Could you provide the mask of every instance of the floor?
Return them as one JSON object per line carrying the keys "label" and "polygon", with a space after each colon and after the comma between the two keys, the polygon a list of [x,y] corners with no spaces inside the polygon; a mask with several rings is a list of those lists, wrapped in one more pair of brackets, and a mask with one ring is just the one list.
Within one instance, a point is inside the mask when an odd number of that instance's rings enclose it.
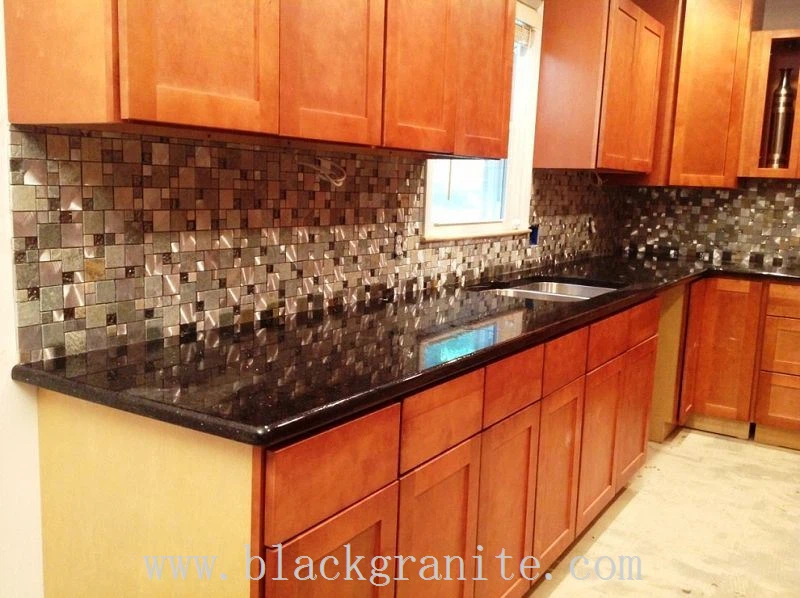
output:
{"label": "floor", "polygon": [[[776,448],[684,428],[663,445],[651,443],[648,462],[636,478],[552,571],[552,579],[540,581],[533,597],[620,596],[704,596],[737,597],[800,596],[800,452]],[[618,580],[602,581],[594,571],[595,561],[605,555],[612,557],[619,572],[619,555],[640,557],[642,581]],[[576,560],[575,573],[588,578],[580,581],[570,574],[570,561],[582,555],[589,559],[589,565]],[[610,559],[601,559],[597,567],[600,575],[609,578],[611,571]]]}

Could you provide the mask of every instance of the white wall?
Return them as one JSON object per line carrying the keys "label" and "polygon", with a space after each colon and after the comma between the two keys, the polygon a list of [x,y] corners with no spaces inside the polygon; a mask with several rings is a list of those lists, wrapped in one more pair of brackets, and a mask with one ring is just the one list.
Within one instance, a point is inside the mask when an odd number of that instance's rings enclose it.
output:
{"label": "white wall", "polygon": [[800,28],[800,0],[766,0],[764,12],[764,18],[763,29],[767,30],[778,29],[783,29]]}
{"label": "white wall", "polygon": [[40,497],[36,404],[34,388],[16,383],[10,379],[10,370],[17,360],[16,327],[13,275],[12,228],[9,187],[9,134],[7,106],[4,32],[2,4],[0,0],[0,596],[19,598],[37,598],[43,595]]}

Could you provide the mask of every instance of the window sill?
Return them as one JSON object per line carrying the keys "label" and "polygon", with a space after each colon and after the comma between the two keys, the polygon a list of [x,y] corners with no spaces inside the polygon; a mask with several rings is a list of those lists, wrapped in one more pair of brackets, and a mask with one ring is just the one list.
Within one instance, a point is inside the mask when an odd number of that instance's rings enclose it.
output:
{"label": "window sill", "polygon": [[500,231],[466,235],[465,234],[453,235],[423,234],[421,238],[422,243],[434,242],[451,241],[477,240],[500,237],[521,236],[528,236],[531,232],[527,229],[509,229]]}

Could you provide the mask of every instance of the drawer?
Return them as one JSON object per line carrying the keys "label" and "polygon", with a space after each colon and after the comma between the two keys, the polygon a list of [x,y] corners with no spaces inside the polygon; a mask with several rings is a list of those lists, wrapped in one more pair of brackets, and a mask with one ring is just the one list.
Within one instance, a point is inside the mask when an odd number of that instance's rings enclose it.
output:
{"label": "drawer", "polygon": [[284,541],[320,522],[387,485],[397,478],[397,462],[399,449],[400,405],[396,404],[281,449],[267,452],[265,491],[265,543],[270,546]]}
{"label": "drawer", "polygon": [[483,423],[484,428],[488,427],[538,400],[542,397],[542,380],[544,356],[544,346],[538,346],[504,359],[487,367],[486,372]]}
{"label": "drawer", "polygon": [[756,423],[789,430],[800,430],[800,377],[766,372],[761,372],[759,380],[755,419]]}
{"label": "drawer", "polygon": [[795,318],[800,318],[800,285],[777,284],[771,283],[768,290],[767,315]]}
{"label": "drawer", "polygon": [[593,370],[626,351],[629,345],[630,315],[630,309],[600,321],[590,326],[587,365],[587,371]]}
{"label": "drawer", "polygon": [[586,362],[589,334],[589,328],[585,327],[546,343],[544,355],[543,396],[548,395],[583,375],[586,371]]}
{"label": "drawer", "polygon": [[773,372],[796,375],[800,375],[800,320],[778,317],[768,316],[765,322],[761,369]]}
{"label": "drawer", "polygon": [[482,422],[484,398],[484,369],[480,369],[412,396],[403,401],[402,408],[400,443],[400,472],[404,473],[441,453],[480,431]]}
{"label": "drawer", "polygon": [[658,334],[659,321],[660,317],[660,298],[654,298],[629,310],[630,312],[630,332],[629,347],[633,347]]}

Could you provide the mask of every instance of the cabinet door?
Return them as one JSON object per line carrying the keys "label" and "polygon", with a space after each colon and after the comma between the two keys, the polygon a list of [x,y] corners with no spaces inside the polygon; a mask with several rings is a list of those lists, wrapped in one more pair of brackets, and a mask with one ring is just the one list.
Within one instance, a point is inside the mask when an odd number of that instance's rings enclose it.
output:
{"label": "cabinet door", "polygon": [[[484,575],[488,581],[475,581],[475,595],[479,598],[522,596],[531,583],[520,575],[518,566],[522,559],[532,554],[534,523],[536,481],[541,404],[537,403],[486,430],[482,435],[480,488],[477,544],[483,546],[483,554],[492,556],[485,560]],[[500,559],[493,558],[503,551],[512,558],[506,562],[506,571],[500,571]]]}
{"label": "cabinet door", "polygon": [[619,408],[623,392],[626,355],[622,355],[587,375],[584,405],[576,530],[579,534],[608,505],[615,495],[616,485],[615,442]]}
{"label": "cabinet door", "polygon": [[630,350],[625,356],[624,384],[617,419],[616,458],[616,492],[625,485],[646,460],[650,415],[653,397],[655,370],[658,342],[658,338],[654,337]]}
{"label": "cabinet door", "polygon": [[676,112],[670,181],[670,185],[695,186],[735,187],[736,180],[753,4],[753,0],[687,0],[686,4]]}
{"label": "cabinet door", "polygon": [[515,0],[471,0],[456,3],[456,19],[460,32],[459,53],[460,77],[454,150],[456,154],[492,158],[503,158],[507,156],[509,128],[514,29]]}
{"label": "cabinet door", "polygon": [[[476,542],[481,442],[479,437],[474,437],[415,470],[401,479],[397,555],[415,556],[416,562],[406,562],[401,576],[398,569],[397,578],[408,578],[397,582],[397,598],[420,598],[428,596],[468,598],[473,595]],[[451,559],[451,580],[426,580],[421,576],[430,577],[436,572],[430,566],[435,558],[441,575],[446,575],[442,568],[445,564],[446,556],[459,557],[463,563],[464,580],[460,580],[459,559]],[[420,563],[424,556],[433,557]]]}
{"label": "cabinet door", "polygon": [[[395,555],[398,506],[398,482],[389,486],[306,532],[282,546],[282,550],[272,549],[267,551],[266,595],[272,598],[299,598],[307,596],[378,598],[391,598],[394,594],[394,580],[395,562],[392,558],[384,572],[389,578],[388,584],[381,586],[370,583],[370,564],[373,557]],[[295,574],[298,556],[311,558],[315,579],[301,580]],[[366,579],[360,580],[354,570],[349,581],[344,579],[347,574],[348,553],[351,563],[361,556],[359,570]],[[308,568],[300,570],[299,576],[305,576],[312,572]],[[301,563],[308,564],[306,559],[301,559]],[[284,580],[275,580],[282,575]]]}
{"label": "cabinet door", "polygon": [[278,0],[229,0],[221,14],[219,2],[215,0],[157,0],[150,2],[135,0],[119,0],[119,18],[120,107],[122,119],[151,121],[272,133],[278,133]]}
{"label": "cabinet door", "polygon": [[646,172],[651,169],[660,83],[661,57],[664,27],[630,0],[612,0],[609,17],[609,34],[606,53],[606,67],[604,77],[604,93],[599,140],[598,167],[621,170]]}
{"label": "cabinet door", "polygon": [[543,399],[541,416],[534,535],[534,553],[543,572],[559,557],[575,538],[577,497],[584,398],[585,377],[582,377]]}
{"label": "cabinet door", "polygon": [[458,78],[458,55],[459,39],[456,4],[458,0],[387,0],[384,126],[384,146],[453,153],[454,142]]}
{"label": "cabinet door", "polygon": [[768,316],[765,321],[761,368],[766,371],[796,375],[800,375],[800,320]]}
{"label": "cabinet door", "polygon": [[280,0],[280,135],[379,145],[381,140],[385,0]]}
{"label": "cabinet door", "polygon": [[800,431],[800,377],[765,372],[761,371],[757,398],[755,419],[756,423],[784,429]]}
{"label": "cabinet door", "polygon": [[678,421],[679,425],[685,425],[690,415],[694,413],[695,404],[697,373],[702,335],[703,315],[706,293],[709,283],[708,279],[695,281],[689,288],[688,312],[686,319],[686,331],[684,347],[684,366],[682,378],[678,414]]}
{"label": "cabinet door", "polygon": [[684,376],[683,395],[692,395],[687,399],[693,403],[694,412],[703,415],[749,422],[762,290],[762,283],[744,280],[721,278],[709,279],[704,291],[696,293],[693,285],[690,303],[690,317],[687,336],[687,346],[694,346],[692,353],[688,353]]}

